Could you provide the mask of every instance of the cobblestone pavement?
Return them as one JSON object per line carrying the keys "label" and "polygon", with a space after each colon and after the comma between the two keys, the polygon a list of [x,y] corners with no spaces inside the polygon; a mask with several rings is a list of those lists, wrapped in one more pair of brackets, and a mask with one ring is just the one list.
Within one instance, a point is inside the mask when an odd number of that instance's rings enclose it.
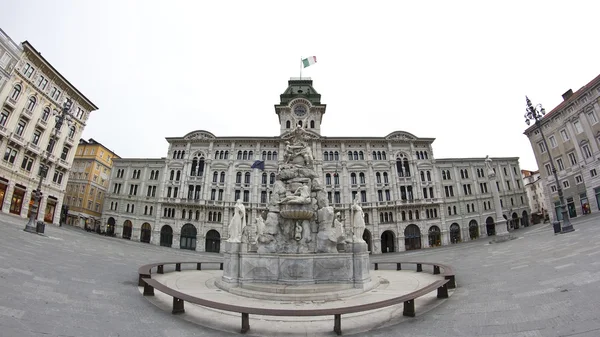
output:
{"label": "cobblestone pavement", "polygon": [[[419,251],[379,255],[371,258],[378,261],[413,260],[433,261],[450,264],[455,268],[459,287],[451,298],[435,309],[406,323],[374,331],[366,336],[475,336],[520,337],[557,336],[600,337],[600,213],[573,220],[576,232],[555,236],[549,224],[537,225],[513,232],[518,238],[507,243],[491,244],[485,239],[444,247]],[[221,260],[218,254],[189,252],[87,233],[76,228],[47,226],[45,237],[23,232],[24,220],[0,213],[0,336],[14,337],[41,336],[152,336],[175,337],[198,336],[231,336],[235,335],[197,326],[162,311],[144,299],[138,291],[136,270],[140,265],[156,261],[179,260]],[[324,331],[324,335],[333,336],[333,332]]]}

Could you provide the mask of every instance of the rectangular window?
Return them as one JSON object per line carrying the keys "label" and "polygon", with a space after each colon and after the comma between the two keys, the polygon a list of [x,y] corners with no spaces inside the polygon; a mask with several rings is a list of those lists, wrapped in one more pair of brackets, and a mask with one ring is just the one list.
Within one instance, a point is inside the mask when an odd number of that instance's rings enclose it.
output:
{"label": "rectangular window", "polygon": [[549,135],[550,145],[551,143],[551,148],[555,148],[557,147],[557,143],[556,139],[552,134],[550,137]]}
{"label": "rectangular window", "polygon": [[378,192],[378,201],[383,201],[383,191],[381,190],[376,191]]}
{"label": "rectangular window", "polygon": [[592,153],[591,152],[588,144],[586,144],[582,146],[582,152],[584,156],[584,158],[588,159],[588,158],[592,157]]}
{"label": "rectangular window", "polygon": [[367,198],[366,191],[361,191],[361,202],[367,202]]}
{"label": "rectangular window", "polygon": [[591,177],[596,177],[597,173],[596,169],[592,169],[591,171],[590,169],[590,173]]}
{"label": "rectangular window", "polygon": [[583,132],[583,129],[581,124],[579,120],[577,120],[573,122],[573,125],[575,129],[577,134],[579,134]]}
{"label": "rectangular window", "polygon": [[58,87],[53,87],[53,88],[50,95],[54,100],[58,100],[60,96],[61,92],[61,91],[56,88]]}
{"label": "rectangular window", "polygon": [[568,154],[569,159],[571,164],[571,166],[573,166],[577,164],[577,161],[576,156],[574,152],[572,152]]}
{"label": "rectangular window", "polygon": [[17,155],[18,151],[7,146],[4,157],[3,159],[8,162],[12,164],[13,164]]}
{"label": "rectangular window", "polygon": [[557,190],[556,186],[554,185],[552,185],[550,186],[551,192],[556,192]]}
{"label": "rectangular window", "polygon": [[66,160],[67,160],[67,158],[70,148],[66,146],[64,146],[61,155],[61,159]]}
{"label": "rectangular window", "polygon": [[569,182],[567,181],[563,181],[563,186],[565,189],[570,187]]}
{"label": "rectangular window", "polygon": [[575,175],[575,180],[577,184],[579,184],[583,182],[582,176],[581,175],[577,175],[576,177]]}
{"label": "rectangular window", "polygon": [[338,204],[341,203],[340,192],[334,192],[334,203]]}
{"label": "rectangular window", "polygon": [[26,64],[23,70],[23,74],[27,77],[30,78],[33,73],[35,69],[33,67],[30,63],[26,63]]}
{"label": "rectangular window", "polygon": [[18,124],[16,128],[15,132],[18,136],[22,136],[25,129],[27,123],[23,120],[19,120]]}
{"label": "rectangular window", "polygon": [[31,170],[33,163],[33,159],[27,156],[26,155],[23,159],[22,163],[21,168],[28,171],[32,171]]}
{"label": "rectangular window", "polygon": [[540,149],[541,154],[542,153],[545,153],[546,151],[547,150],[545,145],[544,142],[539,142],[538,145]]}
{"label": "rectangular window", "polygon": [[243,193],[243,201],[245,202],[249,202],[250,194],[251,193],[247,190],[246,189]]}
{"label": "rectangular window", "polygon": [[565,169],[564,164],[562,160],[562,158],[558,158],[556,161],[558,168],[559,171],[561,171]]}
{"label": "rectangular window", "polygon": [[588,112],[588,116],[590,121],[590,124],[593,125],[597,123],[598,123],[598,119],[595,113],[595,111],[591,110],[593,111]]}
{"label": "rectangular window", "polygon": [[7,121],[9,116],[9,112],[6,110],[2,110],[2,113],[0,115],[0,125],[4,127]]}
{"label": "rectangular window", "polygon": [[32,140],[32,142],[34,145],[38,145],[40,139],[41,133],[42,132],[36,129],[34,132]]}
{"label": "rectangular window", "polygon": [[547,173],[548,176],[552,175],[552,171],[551,164],[547,163],[549,164],[545,164],[545,166]]}
{"label": "rectangular window", "polygon": [[239,190],[235,190],[234,197],[234,198],[236,202],[239,198],[240,200],[241,192],[240,190]]}
{"label": "rectangular window", "polygon": [[569,137],[567,132],[566,129],[562,129],[561,131],[560,129],[560,133],[561,137],[563,140],[565,142],[569,140]]}
{"label": "rectangular window", "polygon": [[37,82],[37,86],[42,90],[45,90],[48,83],[48,81],[44,76],[40,75]]}
{"label": "rectangular window", "polygon": [[55,145],[55,140],[54,138],[50,138],[49,143],[48,143],[46,151],[50,153],[52,153],[54,145]]}

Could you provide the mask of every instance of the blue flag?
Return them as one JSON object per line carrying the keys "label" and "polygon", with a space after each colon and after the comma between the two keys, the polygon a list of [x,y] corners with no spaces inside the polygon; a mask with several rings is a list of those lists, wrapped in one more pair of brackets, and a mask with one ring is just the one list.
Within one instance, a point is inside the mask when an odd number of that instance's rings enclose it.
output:
{"label": "blue flag", "polygon": [[264,161],[258,160],[257,160],[252,164],[251,168],[257,168],[263,171],[264,171]]}

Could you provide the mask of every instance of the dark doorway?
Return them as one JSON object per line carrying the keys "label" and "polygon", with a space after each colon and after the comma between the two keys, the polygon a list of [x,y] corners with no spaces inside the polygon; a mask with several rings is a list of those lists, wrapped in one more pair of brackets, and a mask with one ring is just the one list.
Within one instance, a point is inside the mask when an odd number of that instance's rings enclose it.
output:
{"label": "dark doorway", "polygon": [[367,243],[369,253],[370,252],[372,252],[372,245],[371,234],[369,230],[365,228],[362,239]]}
{"label": "dark doorway", "polygon": [[148,223],[144,223],[141,228],[140,241],[140,242],[149,243],[150,243],[151,238],[151,234],[152,230],[151,225]]}
{"label": "dark doorway", "polygon": [[519,223],[519,219],[517,214],[516,212],[512,214],[512,221],[513,227],[514,229],[518,229],[520,225]]}
{"label": "dark doorway", "polygon": [[206,235],[205,251],[208,252],[220,253],[220,235],[218,231],[214,230],[209,230]]}
{"label": "dark doorway", "polygon": [[382,233],[381,238],[381,247],[382,253],[394,252],[395,251],[395,247],[394,240],[395,242],[394,234],[392,231],[388,230]]}
{"label": "dark doorway", "polygon": [[168,247],[172,247],[173,236],[173,232],[172,228],[168,225],[164,225],[161,229],[160,236],[160,246]]}
{"label": "dark doorway", "polygon": [[122,238],[127,239],[131,239],[132,233],[132,224],[130,220],[126,220],[123,225],[123,231]]}
{"label": "dark doorway", "polygon": [[495,223],[492,217],[488,217],[486,220],[486,224],[487,236],[494,236],[495,234]]}
{"label": "dark doorway", "polygon": [[475,240],[475,239],[479,238],[479,228],[477,223],[476,220],[471,220],[469,223],[469,236],[471,240]]}
{"label": "dark doorway", "polygon": [[460,227],[457,223],[453,223],[450,227],[450,242],[454,244],[454,243],[458,243],[461,242],[461,232]]}
{"label": "dark doorway", "polygon": [[431,226],[428,231],[428,238],[429,246],[432,247],[441,246],[441,231],[439,227],[437,226]]}
{"label": "dark doorway", "polygon": [[115,220],[113,217],[109,217],[108,222],[107,220],[106,234],[110,236],[112,236],[114,235],[115,227]]}
{"label": "dark doorway", "polygon": [[421,235],[419,227],[414,224],[410,224],[412,225],[407,226],[404,231],[405,241],[405,250],[412,250],[421,249]]}
{"label": "dark doorway", "polygon": [[197,231],[194,225],[188,223],[183,226],[181,230],[180,239],[180,249],[196,250],[196,241]]}
{"label": "dark doorway", "polygon": [[529,225],[529,219],[527,211],[523,211],[522,213],[522,217],[521,222],[524,227],[528,227]]}

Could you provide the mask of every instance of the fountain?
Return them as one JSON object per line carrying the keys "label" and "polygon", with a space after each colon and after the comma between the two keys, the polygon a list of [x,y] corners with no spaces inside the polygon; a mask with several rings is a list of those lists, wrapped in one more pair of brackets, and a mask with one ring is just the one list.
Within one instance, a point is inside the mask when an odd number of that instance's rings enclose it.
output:
{"label": "fountain", "polygon": [[[236,206],[236,211],[229,228],[230,235],[224,246],[224,258],[223,277],[215,283],[220,288],[234,293],[252,297],[261,297],[261,292],[275,292],[282,294],[318,293],[352,289],[359,292],[370,290],[373,286],[369,273],[369,258],[366,244],[362,238],[364,227],[364,214],[356,199],[351,210],[351,228],[344,228],[339,213],[335,214],[333,207],[329,205],[327,195],[316,172],[311,148],[308,144],[309,134],[300,125],[284,137],[286,146],[282,163],[279,168],[266,215],[259,216],[252,224],[242,229],[244,211],[240,200]],[[251,289],[260,291],[244,291],[240,289]]]}

